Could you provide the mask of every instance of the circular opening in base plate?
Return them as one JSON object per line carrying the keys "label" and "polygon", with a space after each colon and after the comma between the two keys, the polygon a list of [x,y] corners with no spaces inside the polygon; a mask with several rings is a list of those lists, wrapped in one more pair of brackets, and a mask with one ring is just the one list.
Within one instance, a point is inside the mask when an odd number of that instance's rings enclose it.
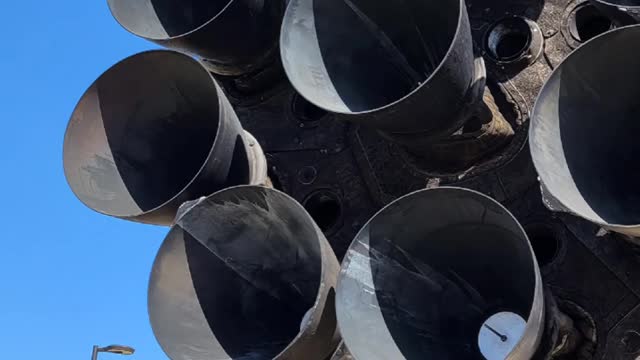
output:
{"label": "circular opening in base plate", "polygon": [[313,193],[304,200],[303,205],[320,229],[324,232],[330,231],[338,222],[342,214],[342,207],[339,197],[333,192],[326,190],[320,190]]}
{"label": "circular opening in base plate", "polygon": [[304,167],[298,171],[298,180],[301,184],[308,185],[312,184],[315,180],[317,175],[317,170],[315,167],[311,166],[306,166]]}
{"label": "circular opening in base plate", "polygon": [[527,234],[537,259],[539,267],[542,267],[553,262],[559,253],[560,246],[558,236],[553,227],[549,225],[541,223],[537,223],[533,224],[525,225],[525,231]]}
{"label": "circular opening in base plate", "polygon": [[510,61],[518,59],[525,54],[531,44],[532,38],[531,28],[525,19],[520,17],[511,17],[499,21],[493,25],[488,34],[485,46],[490,55],[496,60],[501,61]]}
{"label": "circular opening in base plate", "polygon": [[569,24],[569,30],[572,37],[579,42],[584,42],[611,29],[613,25],[611,20],[603,14],[594,6],[587,2],[576,7],[572,13]]}

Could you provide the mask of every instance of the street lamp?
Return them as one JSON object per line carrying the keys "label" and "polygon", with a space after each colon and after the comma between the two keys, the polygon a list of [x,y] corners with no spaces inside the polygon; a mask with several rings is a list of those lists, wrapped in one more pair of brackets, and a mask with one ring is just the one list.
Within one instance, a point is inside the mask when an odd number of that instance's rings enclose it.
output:
{"label": "street lamp", "polygon": [[95,345],[93,347],[92,357],[91,360],[97,360],[98,353],[103,352],[124,355],[131,355],[136,351],[132,347],[119,345],[111,345],[104,347],[99,347]]}

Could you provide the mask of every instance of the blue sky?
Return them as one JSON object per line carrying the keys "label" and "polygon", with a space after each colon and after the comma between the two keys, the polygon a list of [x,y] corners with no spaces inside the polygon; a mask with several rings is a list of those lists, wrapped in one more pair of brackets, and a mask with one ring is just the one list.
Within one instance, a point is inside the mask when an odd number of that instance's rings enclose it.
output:
{"label": "blue sky", "polygon": [[112,19],[105,0],[83,0],[47,1],[22,0],[3,2],[2,41],[0,64],[3,85],[0,89],[0,117],[2,126],[0,146],[0,183],[3,193],[0,214],[5,225],[0,247],[0,359],[55,360],[89,359],[92,345],[116,343],[131,345],[137,349],[135,356],[100,355],[100,359],[153,360],[166,359],[151,333],[146,307],[146,288],[152,261],[167,229],[127,222],[99,215],[85,207],[76,199],[66,184],[62,167],[62,140],[68,119],[77,101],[87,87],[106,69],[126,56],[156,46],[129,34]]}

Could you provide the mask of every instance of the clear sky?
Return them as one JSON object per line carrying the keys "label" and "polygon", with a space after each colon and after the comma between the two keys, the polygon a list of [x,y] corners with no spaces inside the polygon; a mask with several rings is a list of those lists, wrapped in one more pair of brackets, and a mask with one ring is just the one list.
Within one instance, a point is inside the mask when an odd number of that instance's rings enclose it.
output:
{"label": "clear sky", "polygon": [[127,56],[156,46],[127,33],[111,16],[105,0],[67,0],[61,1],[20,0],[2,2],[3,18],[0,27],[2,38],[0,65],[2,84],[0,88],[0,158],[2,201],[0,212],[4,225],[0,248],[0,360],[61,360],[90,359],[92,345],[125,344],[137,348],[134,356],[101,355],[99,359],[146,360],[167,359],[154,339],[148,320],[146,301],[147,282],[153,259],[167,229],[122,221],[97,214],[80,203],[67,186],[62,169],[62,141],[68,119],[78,99],[90,84],[108,67]]}

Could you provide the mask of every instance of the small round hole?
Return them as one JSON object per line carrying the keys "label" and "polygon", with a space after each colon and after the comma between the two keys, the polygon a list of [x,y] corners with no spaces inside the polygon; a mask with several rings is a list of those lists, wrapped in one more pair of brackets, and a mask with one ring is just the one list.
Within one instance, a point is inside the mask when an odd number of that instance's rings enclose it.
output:
{"label": "small round hole", "polygon": [[610,19],[603,14],[595,7],[588,3],[584,3],[584,6],[578,6],[574,11],[570,21],[570,32],[572,37],[577,41],[584,42],[611,29],[612,27],[612,23]]}
{"label": "small round hole", "polygon": [[525,53],[531,44],[532,37],[531,30],[525,19],[518,17],[510,17],[502,20],[493,25],[488,34],[486,46],[491,56],[495,59],[501,61],[507,61],[517,59]]}
{"label": "small round hole", "polygon": [[542,267],[549,264],[554,261],[558,254],[560,245],[558,237],[555,231],[550,225],[537,223],[525,226],[525,230],[532,246],[539,266]]}
{"label": "small round hole", "polygon": [[292,109],[293,113],[300,122],[314,122],[319,120],[327,114],[328,112],[314,105],[308,101],[298,94],[295,94],[292,101]]}
{"label": "small round hole", "polygon": [[298,173],[298,181],[303,184],[307,185],[312,184],[315,180],[317,175],[317,171],[315,167],[311,166],[304,166]]}
{"label": "small round hole", "polygon": [[527,35],[521,33],[515,32],[511,32],[504,35],[499,41],[497,45],[496,51],[497,57],[502,58],[510,58],[518,56],[526,47],[528,39]]}
{"label": "small round hole", "polygon": [[330,191],[322,190],[312,193],[303,203],[304,207],[322,231],[326,232],[332,229],[338,222],[342,213],[341,203],[337,195]]}

